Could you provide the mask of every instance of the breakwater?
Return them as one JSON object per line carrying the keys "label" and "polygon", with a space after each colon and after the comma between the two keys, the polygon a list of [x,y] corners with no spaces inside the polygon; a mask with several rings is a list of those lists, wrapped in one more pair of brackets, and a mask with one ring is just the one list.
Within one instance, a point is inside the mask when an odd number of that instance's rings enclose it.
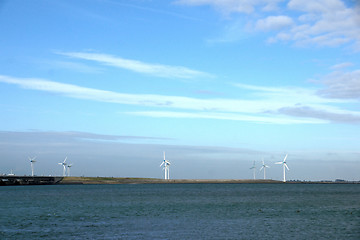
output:
{"label": "breakwater", "polygon": [[59,183],[63,178],[64,177],[44,176],[18,176],[10,175],[12,176],[5,175],[4,176],[0,176],[0,186],[22,185],[50,185]]}

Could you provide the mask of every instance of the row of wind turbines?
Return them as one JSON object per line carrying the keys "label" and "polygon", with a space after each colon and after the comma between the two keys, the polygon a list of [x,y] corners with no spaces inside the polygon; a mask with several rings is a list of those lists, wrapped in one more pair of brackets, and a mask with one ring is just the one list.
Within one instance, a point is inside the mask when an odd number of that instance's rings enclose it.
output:
{"label": "row of wind turbines", "polygon": [[[163,167],[164,173],[164,179],[166,180],[170,179],[170,165],[171,165],[170,161],[166,159],[165,150],[163,153],[163,160],[161,164],[160,163],[160,167]],[[69,175],[70,177],[70,169],[73,165],[74,164],[69,164],[66,162],[67,158],[68,157],[66,157],[63,162],[61,162],[57,163],[63,167],[63,176],[66,176],[66,172],[68,177]],[[283,167],[283,182],[286,182],[286,172],[285,167],[288,171],[289,169],[286,162],[287,156],[287,153],[284,159],[284,160],[280,162],[276,162],[275,164],[281,164]],[[264,179],[266,179],[266,168],[270,168],[270,166],[266,165],[263,159],[262,161],[262,165],[259,171],[263,171],[264,175]],[[31,166],[31,171],[33,177],[34,175],[34,164],[36,161],[36,157],[31,158],[30,156],[29,158]],[[255,160],[253,164],[253,166],[249,169],[253,169],[253,178],[256,179],[256,169]]]}
{"label": "row of wind turbines", "polygon": [[[63,176],[66,176],[66,172],[67,172],[67,176],[70,176],[70,168],[74,165],[71,163],[72,164],[68,164],[66,163],[67,157],[66,157],[63,162],[58,163],[58,164],[63,166]],[[31,176],[34,176],[34,166],[35,162],[38,162],[35,159],[38,157],[28,157],[30,161],[31,167]]]}
{"label": "row of wind turbines", "polygon": [[[289,172],[289,167],[287,165],[286,160],[288,155],[287,153],[285,157],[282,162],[277,162],[274,164],[281,164],[283,168],[283,182],[286,182],[286,168]],[[263,170],[264,175],[264,179],[266,179],[266,168],[270,168],[270,166],[266,165],[263,159],[262,161],[262,165],[259,171],[261,171]],[[250,169],[253,169],[253,178],[256,179],[256,169],[255,162],[254,160],[253,165]]]}
{"label": "row of wind turbines", "polygon": [[74,165],[71,163],[72,164],[68,164],[66,163],[67,157],[66,157],[63,162],[58,163],[58,164],[63,166],[63,176],[66,176],[66,170],[68,173],[67,177],[68,176],[70,176],[70,168]]}
{"label": "row of wind turbines", "polygon": [[[160,163],[160,167],[163,167],[164,173],[164,179],[166,180],[170,179],[169,169],[170,167],[170,161],[166,159],[165,154],[165,150],[163,153],[163,160],[161,164]],[[285,168],[289,171],[286,161],[288,155],[287,153],[285,157],[282,162],[277,162],[274,164],[281,164],[283,168],[283,182],[286,182],[286,172]],[[270,166],[266,165],[263,159],[262,161],[262,165],[259,171],[263,171],[264,175],[264,179],[266,179],[266,168],[270,168]],[[256,169],[255,160],[253,164],[253,166],[249,169],[253,169],[253,175],[254,181],[256,178]]]}

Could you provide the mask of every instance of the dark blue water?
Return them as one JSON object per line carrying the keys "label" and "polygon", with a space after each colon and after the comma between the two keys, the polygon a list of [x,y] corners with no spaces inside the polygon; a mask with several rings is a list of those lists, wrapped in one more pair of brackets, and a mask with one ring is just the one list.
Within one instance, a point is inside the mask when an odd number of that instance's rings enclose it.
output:
{"label": "dark blue water", "polygon": [[342,184],[199,184],[150,184],[146,185],[68,185],[0,187],[0,239],[360,239],[360,185]]}

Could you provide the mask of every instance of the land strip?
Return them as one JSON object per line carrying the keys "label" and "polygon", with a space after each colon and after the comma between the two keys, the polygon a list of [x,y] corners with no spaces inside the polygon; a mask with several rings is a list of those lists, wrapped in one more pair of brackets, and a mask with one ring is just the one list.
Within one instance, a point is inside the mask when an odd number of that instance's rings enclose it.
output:
{"label": "land strip", "polygon": [[102,177],[64,177],[60,184],[156,184],[179,184],[179,183],[183,184],[188,183],[188,184],[201,183],[281,183],[281,181],[271,180],[263,180],[257,179],[259,180],[243,179],[170,179],[170,180],[151,178],[124,178]]}

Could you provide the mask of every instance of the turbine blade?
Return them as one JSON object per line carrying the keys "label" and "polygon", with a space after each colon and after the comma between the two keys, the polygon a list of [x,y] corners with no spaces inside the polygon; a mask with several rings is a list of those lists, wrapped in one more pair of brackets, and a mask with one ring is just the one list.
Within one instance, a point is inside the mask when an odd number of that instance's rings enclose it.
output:
{"label": "turbine blade", "polygon": [[262,166],[259,171],[261,171],[264,167],[265,166]]}
{"label": "turbine blade", "polygon": [[284,163],[284,165],[287,169],[288,171],[289,169],[286,163]]}
{"label": "turbine blade", "polygon": [[273,163],[276,164],[283,164],[283,162],[275,162],[277,163]]}
{"label": "turbine blade", "polygon": [[286,160],[288,155],[287,153],[283,161],[284,163]]}

